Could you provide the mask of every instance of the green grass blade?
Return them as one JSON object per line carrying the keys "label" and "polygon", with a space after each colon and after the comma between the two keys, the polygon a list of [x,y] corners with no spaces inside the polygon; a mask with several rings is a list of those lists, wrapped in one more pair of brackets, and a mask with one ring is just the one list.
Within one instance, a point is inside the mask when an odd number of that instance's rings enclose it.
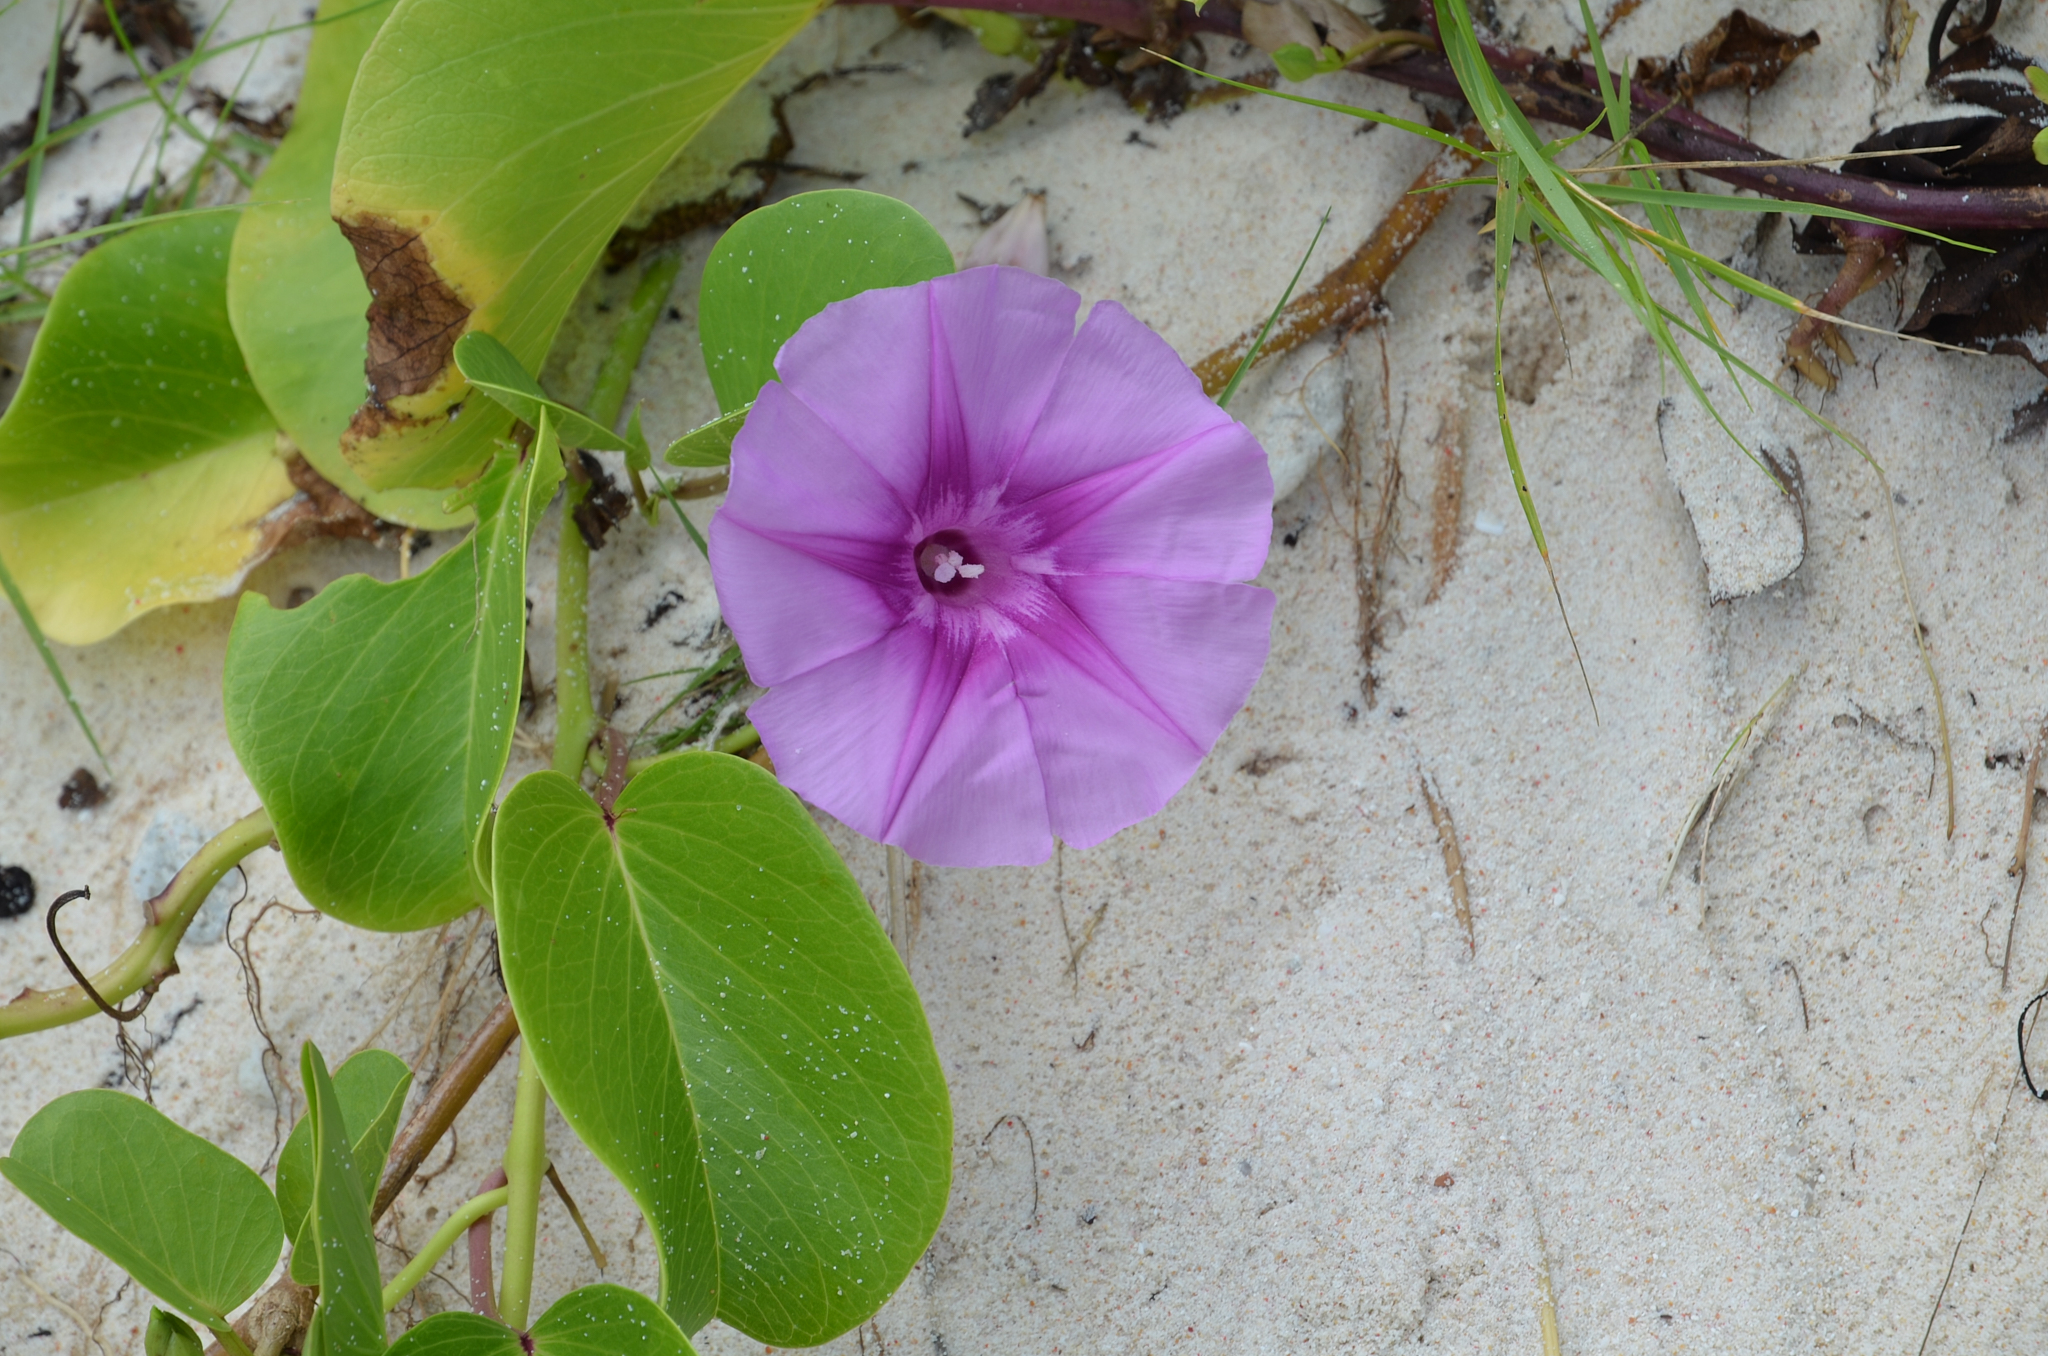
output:
{"label": "green grass blade", "polygon": [[0,559],[0,589],[5,592],[78,725],[103,767],[111,772],[110,764],[68,682],[59,662],[26,600],[4,562]]}
{"label": "green grass blade", "polygon": [[1309,246],[1278,302],[1269,315],[1255,340],[1246,353],[1216,402],[1220,408],[1226,408],[1242,380],[1255,362],[1273,328],[1291,297],[1330,218],[1330,209],[1326,208],[1313,235]]}
{"label": "green grass blade", "polygon": [[1220,76],[1183,63],[1170,56],[1152,49],[1146,49],[1148,53],[1186,72],[1241,91],[1284,100],[1390,126],[1468,154],[1473,150],[1465,143],[1428,125],[1354,106],[1311,98],[1246,83]]}

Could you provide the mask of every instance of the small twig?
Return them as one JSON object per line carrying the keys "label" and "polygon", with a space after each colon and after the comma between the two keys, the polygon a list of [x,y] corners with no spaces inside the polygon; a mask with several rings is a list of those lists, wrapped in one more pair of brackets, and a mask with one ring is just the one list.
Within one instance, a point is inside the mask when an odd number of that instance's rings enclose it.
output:
{"label": "small twig", "polygon": [[2017,879],[2001,971],[2001,993],[2009,988],[2009,975],[2021,900],[2027,879],[2030,835],[2039,770],[2044,748],[2048,743],[2048,720],[2044,720],[2025,764],[2021,812],[2013,857],[2008,867],[2008,875]]}
{"label": "small twig", "polygon": [[1811,1027],[1809,1009],[1801,978],[1796,964],[1789,958],[1781,962],[1780,968],[1788,970],[1793,977],[1801,1006],[1803,1029],[1810,1032]]}
{"label": "small twig", "polygon": [[427,1094],[391,1145],[386,1173],[378,1189],[372,1211],[373,1219],[381,1216],[401,1192],[460,1112],[498,1063],[519,1031],[509,999],[501,1001],[457,1056],[452,1066]]}
{"label": "small twig", "polygon": [[1006,1124],[1013,1123],[1026,1135],[1030,1158],[1030,1174],[1033,1190],[1033,1201],[1029,1223],[1020,1227],[1028,1229],[1035,1226],[1038,1220],[1040,1200],[1039,1189],[1039,1177],[1036,1158],[1035,1137],[1027,1122],[1019,1113],[1006,1113],[995,1121],[980,1140],[980,1145],[985,1147],[996,1131]]}
{"label": "small twig", "polygon": [[[1474,161],[1446,151],[1435,158],[1395,203],[1369,237],[1349,258],[1283,307],[1259,351],[1267,359],[1290,352],[1329,327],[1353,324],[1371,318],[1389,278],[1447,205],[1451,195],[1428,191],[1464,172]],[[1209,394],[1221,393],[1261,335],[1261,327],[1255,325],[1193,367]]]}
{"label": "small twig", "polygon": [[580,1233],[593,1260],[601,1273],[607,1269],[608,1263],[606,1255],[596,1240],[577,1204],[560,1177],[554,1165],[550,1163],[546,1171],[546,1177]]}

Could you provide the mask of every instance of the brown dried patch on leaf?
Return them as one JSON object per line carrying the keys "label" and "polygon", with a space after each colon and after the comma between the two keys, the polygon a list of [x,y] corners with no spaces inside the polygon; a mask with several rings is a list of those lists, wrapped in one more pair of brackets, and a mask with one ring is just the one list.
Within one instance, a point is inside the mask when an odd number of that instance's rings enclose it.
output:
{"label": "brown dried patch on leaf", "polygon": [[320,538],[380,540],[386,525],[317,472],[301,454],[293,453],[286,463],[287,474],[299,492],[264,519],[257,558],[261,559],[292,546]]}
{"label": "brown dried patch on leaf", "polygon": [[1759,21],[1737,8],[1674,58],[1642,58],[1638,63],[1634,81],[1689,103],[1704,93],[1725,88],[1742,87],[1752,94],[1772,86],[1794,59],[1820,45],[1817,30],[1797,36]]}
{"label": "brown dried patch on leaf", "polygon": [[366,373],[374,403],[383,404],[400,397],[420,394],[432,388],[450,363],[453,347],[463,332],[471,309],[436,269],[422,236],[381,217],[338,223],[353,249],[371,295]]}

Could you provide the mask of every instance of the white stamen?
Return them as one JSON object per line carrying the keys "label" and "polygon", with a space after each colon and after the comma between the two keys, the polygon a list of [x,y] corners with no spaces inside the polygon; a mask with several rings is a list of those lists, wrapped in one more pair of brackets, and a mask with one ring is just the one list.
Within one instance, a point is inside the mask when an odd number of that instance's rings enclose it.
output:
{"label": "white stamen", "polygon": [[951,583],[955,578],[978,579],[986,570],[983,564],[967,564],[960,552],[950,549],[941,549],[931,561],[931,574],[935,582],[942,584]]}

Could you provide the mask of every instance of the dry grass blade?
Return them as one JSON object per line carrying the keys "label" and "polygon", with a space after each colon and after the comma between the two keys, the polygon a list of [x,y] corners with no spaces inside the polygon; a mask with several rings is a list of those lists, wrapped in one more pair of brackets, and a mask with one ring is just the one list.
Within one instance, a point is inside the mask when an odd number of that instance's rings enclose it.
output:
{"label": "dry grass blade", "polygon": [[2044,720],[2031,749],[2025,765],[2021,800],[2020,817],[2012,860],[2008,866],[2008,875],[2017,879],[2001,970],[2001,993],[2007,989],[2020,905],[2027,878],[2031,828],[2039,773],[2044,747],[2048,745],[2048,720]]}
{"label": "dry grass blade", "polygon": [[[1430,163],[1356,252],[1283,307],[1260,352],[1267,359],[1291,351],[1330,327],[1360,323],[1371,314],[1392,274],[1448,204],[1450,195],[1429,191],[1460,175],[1474,160],[1445,150]],[[1261,327],[1255,325],[1193,366],[1206,392],[1213,396],[1223,391],[1259,337]]]}
{"label": "dry grass blade", "polygon": [[[1591,176],[1620,173],[1626,170],[1645,169],[1660,172],[1667,171],[1796,167],[1899,156],[1898,150],[1880,150],[1813,157],[1724,160],[1656,161],[1624,166],[1600,165],[1581,167],[1558,167],[1560,173],[1575,176]],[[1925,154],[1962,149],[1958,146],[1941,146],[1914,153]]]}
{"label": "dry grass blade", "polygon": [[1668,889],[1686,845],[1697,827],[1700,835],[1699,858],[1699,879],[1704,890],[1704,864],[1713,822],[1729,791],[1753,758],[1756,747],[1771,730],[1778,710],[1803,670],[1803,665],[1782,681],[1725,748],[1710,777],[1708,785],[1693,802],[1675,840],[1656,894],[1661,897]]}
{"label": "dry grass blade", "polygon": [[[1466,935],[1468,943],[1468,956],[1476,958],[1476,936],[1465,869],[1456,827],[1448,808],[1438,795],[1427,773],[1418,767],[1418,776],[1427,808],[1439,838],[1448,882],[1458,920]],[[1547,1274],[1544,1287],[1547,1295]]]}
{"label": "dry grass blade", "polygon": [[1424,604],[1438,602],[1456,565],[1464,490],[1463,450],[1457,438],[1457,422],[1446,409],[1436,440],[1440,447],[1432,490],[1431,513],[1431,576]]}

